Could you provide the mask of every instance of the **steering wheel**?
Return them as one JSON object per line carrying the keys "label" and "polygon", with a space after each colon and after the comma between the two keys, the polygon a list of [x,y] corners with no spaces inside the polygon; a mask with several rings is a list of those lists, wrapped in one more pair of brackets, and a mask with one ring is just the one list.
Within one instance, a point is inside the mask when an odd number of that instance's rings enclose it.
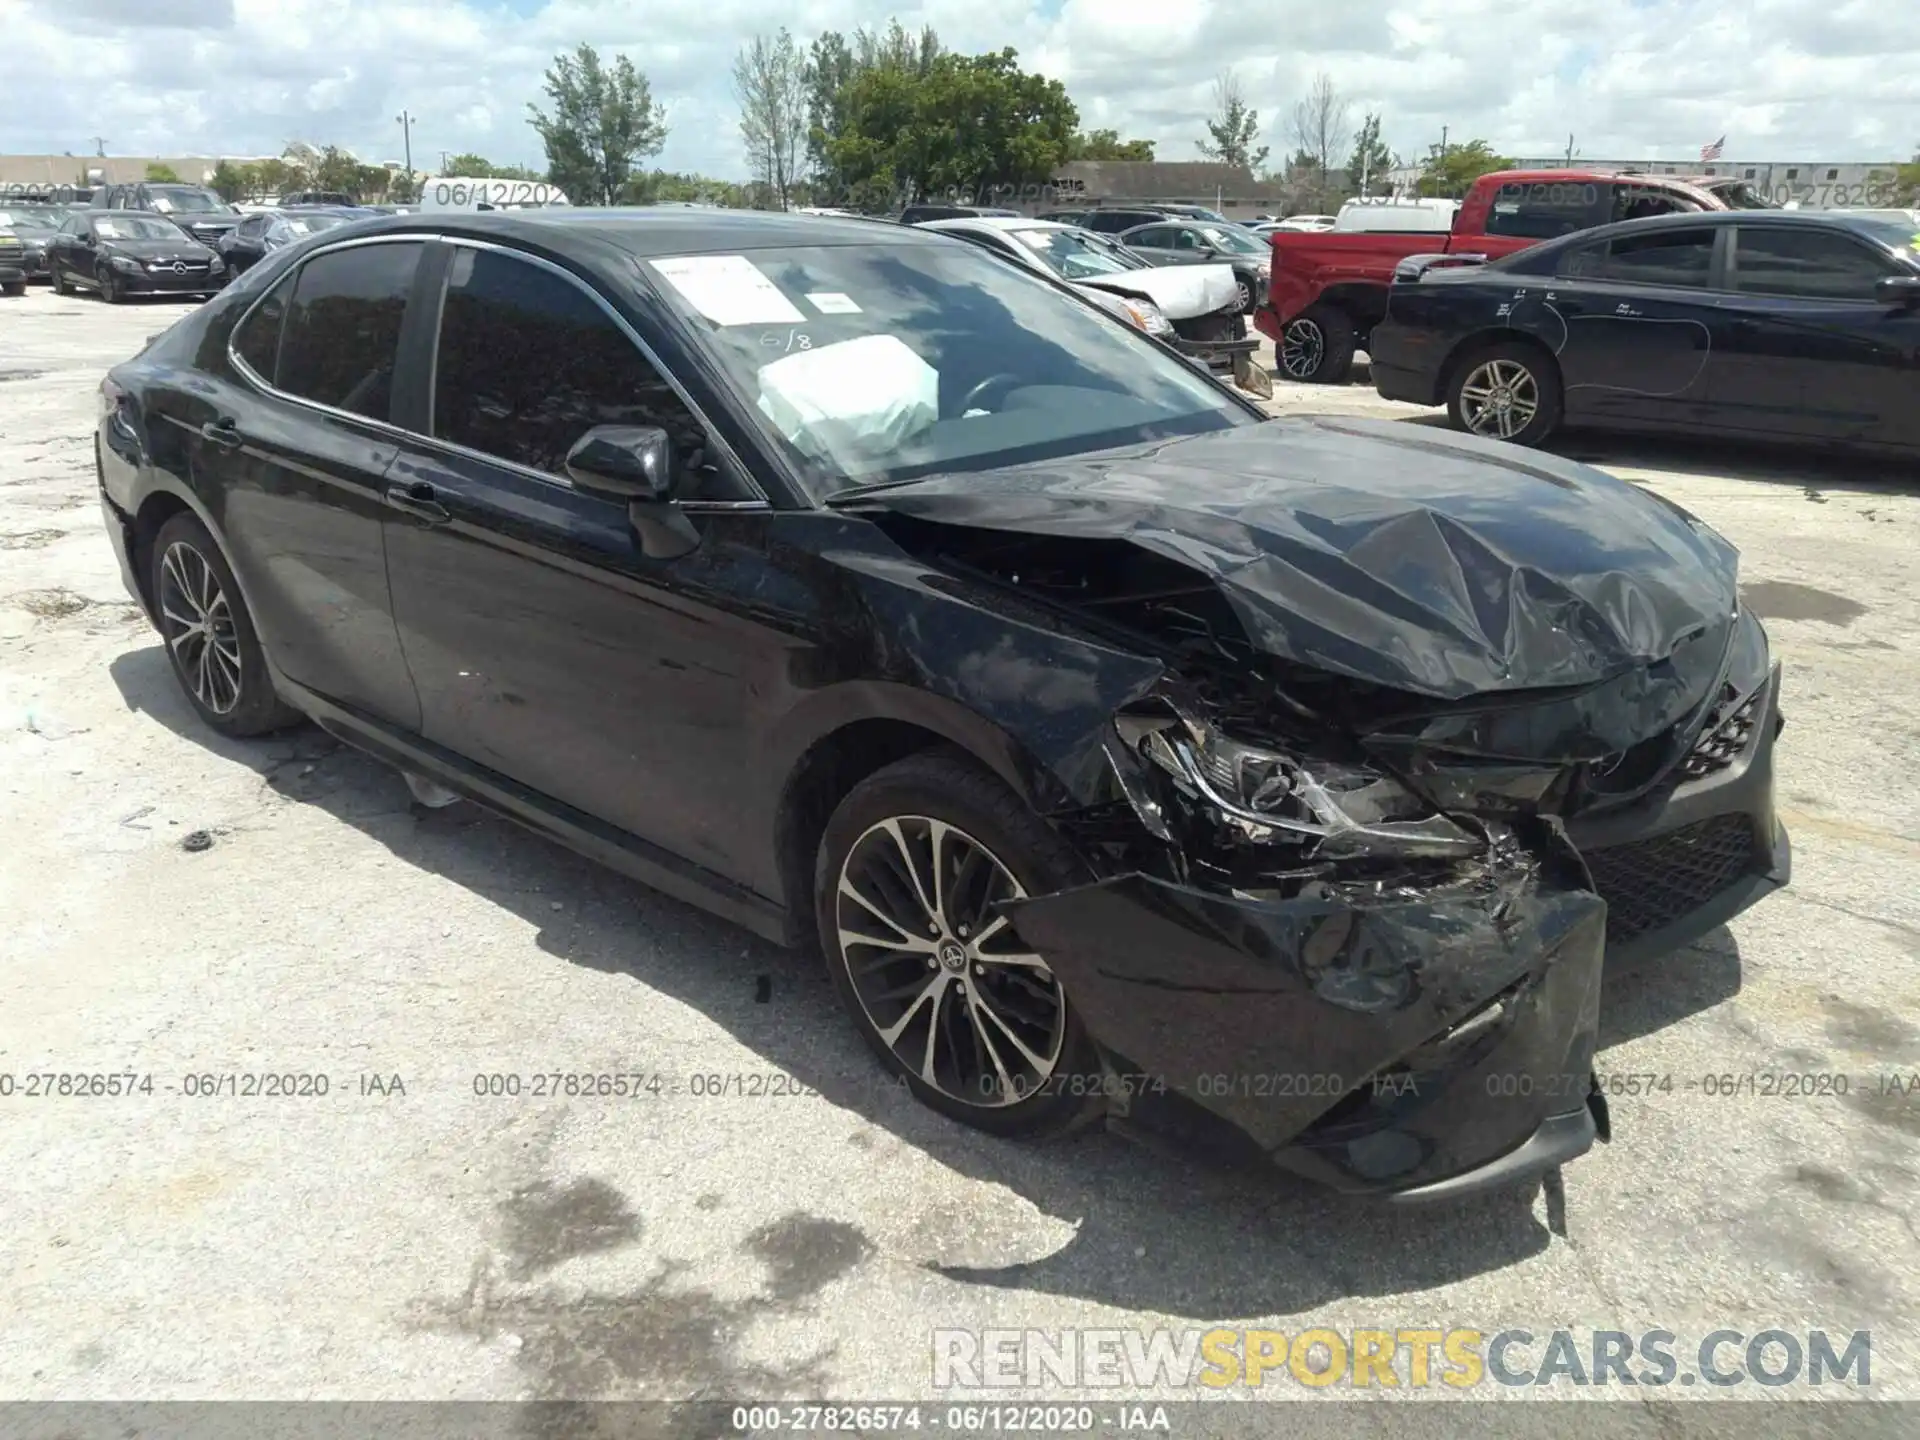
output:
{"label": "steering wheel", "polygon": [[1002,387],[1020,384],[1023,377],[1007,372],[998,372],[987,377],[973,386],[965,395],[959,408],[962,415],[977,407],[979,402],[990,392]]}

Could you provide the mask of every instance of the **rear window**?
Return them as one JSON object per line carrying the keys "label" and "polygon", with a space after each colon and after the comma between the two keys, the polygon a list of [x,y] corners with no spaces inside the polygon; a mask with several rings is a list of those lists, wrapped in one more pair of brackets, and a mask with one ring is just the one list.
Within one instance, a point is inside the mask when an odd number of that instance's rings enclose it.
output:
{"label": "rear window", "polygon": [[1601,196],[1598,185],[1584,182],[1544,183],[1508,182],[1496,191],[1486,225],[1486,234],[1548,240],[1597,224]]}

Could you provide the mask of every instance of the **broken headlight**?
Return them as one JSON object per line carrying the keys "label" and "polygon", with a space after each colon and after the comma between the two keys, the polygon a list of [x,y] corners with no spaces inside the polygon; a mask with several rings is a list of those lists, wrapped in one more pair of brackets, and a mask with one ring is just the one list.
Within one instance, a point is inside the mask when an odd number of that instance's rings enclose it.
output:
{"label": "broken headlight", "polygon": [[[1173,718],[1121,716],[1115,723],[1121,743],[1170,779],[1177,793],[1250,843],[1298,845],[1317,857],[1332,859],[1361,856],[1458,857],[1481,853],[1485,839],[1447,819],[1387,774],[1359,764],[1299,756],[1234,740],[1212,725],[1183,713]],[[1149,830],[1169,839],[1163,806],[1130,784],[1127,795]]]}

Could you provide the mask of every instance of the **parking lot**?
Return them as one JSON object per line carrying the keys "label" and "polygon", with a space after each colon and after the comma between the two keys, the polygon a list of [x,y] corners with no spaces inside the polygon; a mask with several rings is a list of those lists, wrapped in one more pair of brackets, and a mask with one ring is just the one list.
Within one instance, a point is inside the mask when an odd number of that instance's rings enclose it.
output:
{"label": "parking lot", "polygon": [[[241,745],[200,727],[119,577],[97,511],[91,433],[100,376],[186,307],[57,298],[42,289],[0,305],[0,772],[10,829],[0,855],[0,1073],[111,1072],[154,1077],[152,1094],[0,1100],[8,1224],[0,1233],[0,1390],[16,1398],[354,1397],[359,1398],[934,1398],[933,1331],[1210,1325],[1354,1328],[1871,1331],[1873,1394],[1920,1399],[1920,1237],[1911,1214],[1920,1166],[1920,496],[1910,465],[1575,436],[1559,449],[1671,497],[1742,548],[1744,588],[1787,668],[1777,793],[1795,848],[1794,884],[1689,950],[1608,983],[1600,1071],[1670,1079],[1668,1089],[1611,1101],[1614,1139],[1564,1170],[1564,1195],[1514,1193],[1441,1208],[1386,1210],[1280,1181],[1218,1175],[1099,1134],[1023,1149],[949,1124],[881,1081],[817,965],[626,881],[470,806],[417,811],[399,775],[311,730]],[[669,1076],[681,1093],[621,1099],[486,1095],[487,1076],[557,1073]],[[1351,387],[1276,386],[1273,408],[1439,419],[1377,398],[1362,372]],[[223,1092],[217,1076],[326,1076],[325,1093],[254,1099]],[[777,1075],[804,1089],[701,1094],[686,1077]],[[1845,1075],[1845,1094],[1766,1094],[1770,1075]],[[1618,1434],[1690,1434],[1689,1420],[1640,1409]]]}

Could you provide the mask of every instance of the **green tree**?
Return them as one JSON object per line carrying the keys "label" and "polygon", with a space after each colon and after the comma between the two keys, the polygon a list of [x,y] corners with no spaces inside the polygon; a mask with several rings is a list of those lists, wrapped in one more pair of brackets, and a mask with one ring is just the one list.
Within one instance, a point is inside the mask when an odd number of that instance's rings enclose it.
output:
{"label": "green tree", "polygon": [[802,74],[807,94],[807,157],[811,180],[808,193],[815,202],[834,205],[864,204],[883,209],[888,201],[871,196],[871,177],[857,181],[841,171],[834,157],[834,143],[847,133],[852,84],[861,77],[885,69],[924,79],[946,51],[931,26],[911,34],[895,19],[884,30],[861,27],[848,37],[832,31],[818,35],[809,48]]}
{"label": "green tree", "polygon": [[237,165],[223,158],[217,164],[209,181],[209,187],[230,203],[245,198],[252,193],[252,177],[249,173],[251,166]]}
{"label": "green tree", "polygon": [[667,134],[664,108],[653,102],[648,81],[623,54],[606,67],[592,46],[583,43],[571,54],[557,55],[546,73],[544,89],[553,106],[550,114],[529,103],[529,120],[541,138],[546,151],[549,178],[579,204],[612,204],[630,177],[636,162],[659,154]]}
{"label": "green tree", "polygon": [[1049,179],[1068,153],[1079,116],[1060,82],[1020,70],[1013,48],[972,56],[938,55],[923,73],[890,63],[861,73],[843,89],[840,131],[827,143],[828,160],[857,203],[872,204],[883,193],[915,198],[952,189],[971,194]]}
{"label": "green tree", "polygon": [[784,27],[773,37],[757,35],[737,54],[733,74],[735,94],[741,108],[740,131],[749,166],[757,181],[769,191],[770,208],[787,209],[807,149],[809,96],[805,59]]}
{"label": "green tree", "polygon": [[1142,139],[1120,140],[1117,130],[1103,129],[1090,132],[1076,131],[1070,140],[1067,160],[1106,161],[1152,161],[1155,157],[1154,142]]}
{"label": "green tree", "polygon": [[1381,116],[1376,113],[1367,113],[1356,136],[1353,152],[1347,162],[1349,180],[1352,185],[1363,188],[1363,193],[1387,186],[1387,178],[1395,163],[1392,151],[1381,141]]}
{"label": "green tree", "polygon": [[494,165],[480,155],[468,151],[448,157],[443,170],[446,175],[465,178],[494,178]]}
{"label": "green tree", "polygon": [[1515,160],[1494,153],[1486,141],[1476,139],[1465,143],[1434,148],[1426,161],[1419,184],[1419,193],[1424,196],[1461,199],[1480,176],[1495,171],[1512,168]]}
{"label": "green tree", "polygon": [[1200,153],[1208,159],[1254,171],[1264,168],[1269,152],[1268,146],[1253,147],[1260,134],[1259,114],[1248,106],[1235,76],[1227,71],[1215,80],[1215,109],[1212,117],[1203,122],[1210,138],[1195,143]]}
{"label": "green tree", "polygon": [[156,183],[181,183],[181,177],[171,166],[156,162],[146,165],[144,177],[146,181]]}
{"label": "green tree", "polygon": [[1916,151],[1914,160],[1899,167],[1895,177],[1894,184],[1898,199],[1908,204],[1914,203],[1916,199],[1920,199],[1920,151]]}

